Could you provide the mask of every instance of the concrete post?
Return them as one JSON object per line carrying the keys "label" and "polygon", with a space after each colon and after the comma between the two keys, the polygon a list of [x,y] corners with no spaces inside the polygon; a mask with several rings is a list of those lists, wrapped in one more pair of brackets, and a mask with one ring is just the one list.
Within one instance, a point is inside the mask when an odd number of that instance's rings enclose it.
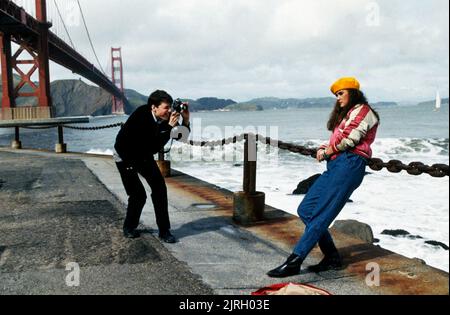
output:
{"label": "concrete post", "polygon": [[64,142],[63,135],[63,126],[59,125],[58,126],[58,142],[55,146],[55,152],[59,154],[68,152],[67,151],[67,146]]}
{"label": "concrete post", "polygon": [[264,216],[265,202],[265,193],[256,191],[256,181],[257,159],[257,147],[256,136],[252,134],[245,134],[244,155],[244,170],[243,187],[244,191],[234,193],[233,206],[233,219],[240,224],[247,225],[263,220]]}
{"label": "concrete post", "polygon": [[170,161],[166,161],[165,158],[164,149],[158,153],[158,160],[156,161],[161,173],[163,177],[170,177],[171,175],[171,165]]}
{"label": "concrete post", "polygon": [[15,137],[13,141],[12,142],[11,147],[14,149],[22,149],[22,145],[20,140],[19,127],[15,127]]}

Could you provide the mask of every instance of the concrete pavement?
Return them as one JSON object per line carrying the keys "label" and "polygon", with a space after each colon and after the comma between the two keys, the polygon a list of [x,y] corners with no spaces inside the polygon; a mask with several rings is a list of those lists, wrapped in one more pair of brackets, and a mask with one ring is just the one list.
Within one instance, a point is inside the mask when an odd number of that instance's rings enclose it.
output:
{"label": "concrete pavement", "polygon": [[[212,290],[189,270],[188,266],[174,258],[152,234],[144,234],[142,238],[135,240],[124,239],[121,230],[125,208],[86,167],[80,159],[69,159],[57,157],[0,152],[0,179],[2,183],[0,190],[0,294],[212,294]],[[80,285],[76,287],[68,287],[66,280],[75,269],[66,270],[66,265],[72,262],[78,263],[80,270]]]}
{"label": "concrete pavement", "polygon": [[[0,253],[0,284],[0,293],[102,293],[191,294],[248,294],[269,284],[289,281],[307,283],[324,289],[334,294],[448,294],[448,274],[428,266],[334,231],[334,237],[347,265],[345,270],[316,274],[308,272],[305,267],[318,262],[321,256],[316,248],[308,258],[300,275],[284,279],[270,279],[265,273],[285,261],[303,229],[298,219],[279,210],[266,206],[266,221],[248,227],[238,226],[232,220],[232,193],[178,172],[166,180],[169,194],[169,208],[173,233],[180,241],[175,244],[161,244],[156,237],[156,225],[150,197],[143,212],[141,228],[148,232],[142,238],[135,240],[123,240],[120,230],[127,198],[112,158],[78,154],[56,155],[52,153],[23,150],[16,152],[0,147],[0,179],[6,182],[0,190]],[[65,273],[64,262],[76,260],[81,263],[84,279],[78,289],[64,287],[59,281]],[[366,268],[372,262],[380,267],[380,286],[367,286],[366,279],[369,273]],[[36,237],[21,239],[25,227],[32,227],[41,240],[48,234],[56,234],[52,242],[35,241]],[[11,182],[9,179],[20,166],[35,180]],[[61,226],[52,230],[38,224],[39,220],[52,220]],[[30,252],[37,257],[30,262],[26,257]],[[91,229],[95,230],[89,238],[85,234]],[[99,276],[102,274],[113,274],[115,278]],[[26,245],[22,248],[13,246],[17,243]],[[11,221],[20,225],[12,229]],[[5,208],[4,201],[12,204]]]}

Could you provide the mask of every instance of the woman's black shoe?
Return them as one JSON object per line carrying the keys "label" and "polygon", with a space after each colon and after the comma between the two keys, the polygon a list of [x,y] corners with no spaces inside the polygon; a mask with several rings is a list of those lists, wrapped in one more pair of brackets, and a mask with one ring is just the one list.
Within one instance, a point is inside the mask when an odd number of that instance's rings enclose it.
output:
{"label": "woman's black shoe", "polygon": [[272,270],[267,273],[268,277],[281,278],[291,276],[299,274],[303,260],[297,255],[295,254],[291,254],[285,263],[275,269]]}
{"label": "woman's black shoe", "polygon": [[319,263],[319,264],[311,266],[308,267],[308,270],[316,273],[325,271],[330,270],[339,270],[343,268],[342,262],[341,258],[339,254],[334,254],[336,255],[326,256]]}

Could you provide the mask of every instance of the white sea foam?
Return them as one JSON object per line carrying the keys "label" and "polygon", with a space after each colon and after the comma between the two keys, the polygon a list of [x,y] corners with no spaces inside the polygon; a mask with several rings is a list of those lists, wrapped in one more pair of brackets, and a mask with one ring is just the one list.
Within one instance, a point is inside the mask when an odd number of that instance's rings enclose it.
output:
{"label": "white sea foam", "polygon": [[86,152],[88,154],[106,155],[109,156],[113,156],[113,151],[110,149],[103,150],[101,149],[91,149]]}

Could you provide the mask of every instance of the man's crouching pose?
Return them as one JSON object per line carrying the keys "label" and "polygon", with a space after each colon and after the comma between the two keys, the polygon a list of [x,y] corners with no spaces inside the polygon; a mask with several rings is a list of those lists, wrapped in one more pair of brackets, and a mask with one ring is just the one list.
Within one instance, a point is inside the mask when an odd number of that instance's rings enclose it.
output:
{"label": "man's crouching pose", "polygon": [[115,159],[124,187],[129,198],[126,217],[123,228],[124,236],[128,238],[136,238],[140,236],[139,232],[136,230],[147,196],[143,185],[139,178],[138,173],[148,182],[152,191],[151,195],[160,237],[164,242],[172,243],[177,241],[170,231],[170,223],[168,211],[168,201],[165,181],[154,159],[154,155],[162,150],[171,137],[172,129],[178,126],[179,117],[182,116],[183,120],[182,125],[189,129],[189,122],[190,114],[186,103],[184,103],[182,112],[172,110],[173,98],[165,91],[157,90],[150,95],[147,105],[143,105],[134,111],[118,133],[115,144]]}

